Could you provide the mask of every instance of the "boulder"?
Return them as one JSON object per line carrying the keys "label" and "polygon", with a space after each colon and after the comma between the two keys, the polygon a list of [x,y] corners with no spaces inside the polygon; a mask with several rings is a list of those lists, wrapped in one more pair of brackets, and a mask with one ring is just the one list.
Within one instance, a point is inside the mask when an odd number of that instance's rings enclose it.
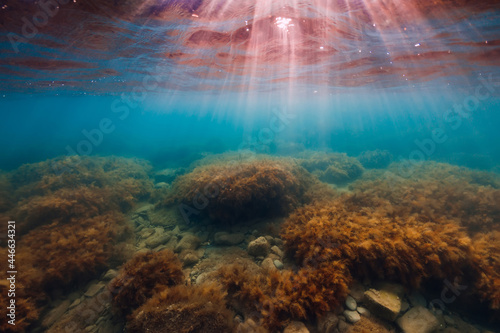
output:
{"label": "boulder", "polygon": [[364,301],[366,306],[371,313],[383,319],[390,321],[394,321],[398,315],[401,309],[401,300],[399,296],[391,290],[385,289],[378,290],[374,289],[370,289],[364,293]]}
{"label": "boulder", "polygon": [[421,306],[416,306],[410,310],[397,320],[398,325],[404,333],[431,333],[439,327],[439,321],[430,311],[425,308]]}

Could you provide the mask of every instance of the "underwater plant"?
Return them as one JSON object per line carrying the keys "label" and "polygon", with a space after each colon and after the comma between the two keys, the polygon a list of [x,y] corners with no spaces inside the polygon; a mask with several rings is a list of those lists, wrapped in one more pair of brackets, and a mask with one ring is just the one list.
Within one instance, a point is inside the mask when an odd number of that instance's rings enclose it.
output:
{"label": "underwater plant", "polygon": [[166,288],[156,294],[144,304],[131,314],[127,325],[128,331],[132,333],[153,332],[168,332],[191,333],[199,332],[216,333],[229,333],[234,332],[234,325],[233,321],[234,313],[226,307],[225,294],[219,286],[215,284],[204,283],[204,284],[192,286],[178,285]]}
{"label": "underwater plant", "polygon": [[256,320],[269,330],[274,331],[281,329],[292,320],[315,320],[336,307],[347,295],[348,287],[351,282],[351,278],[346,266],[340,260],[327,265],[321,264],[314,266],[305,266],[296,272],[289,270],[284,271],[260,269],[255,271],[242,264],[235,264],[222,267],[217,271],[219,280],[227,291],[230,304],[239,303],[245,306],[244,312],[248,313],[252,320]]}
{"label": "underwater plant", "polygon": [[357,157],[361,164],[366,168],[377,168],[377,169],[386,167],[391,163],[393,159],[393,155],[389,151],[377,149],[372,151],[364,151]]}
{"label": "underwater plant", "polygon": [[356,158],[347,156],[345,153],[337,153],[315,152],[308,151],[298,154],[297,162],[305,168],[305,169],[314,174],[322,181],[338,185],[344,185],[353,181],[360,177],[363,173],[364,169],[360,162]]}
{"label": "underwater plant", "polygon": [[18,221],[16,239],[19,245],[16,252],[19,268],[23,273],[20,283],[23,287],[21,294],[26,301],[19,311],[26,314],[16,329],[21,331],[35,321],[43,310],[48,296],[56,290],[67,290],[76,285],[85,283],[98,274],[113,260],[121,258],[123,245],[131,240],[130,226],[126,223],[123,213],[127,212],[137,200],[147,198],[152,190],[152,183],[149,179],[150,166],[141,160],[112,157],[88,157],[72,156],[56,158],[33,164],[26,164],[2,176],[0,183],[1,190],[9,189],[9,200],[3,209],[2,215],[8,218],[13,217]]}
{"label": "underwater plant", "polygon": [[169,250],[164,250],[157,252],[152,252],[140,253],[135,256],[125,264],[117,277],[111,282],[109,287],[112,294],[114,304],[125,314],[129,313],[143,304],[157,292],[169,287],[182,283],[184,279],[184,275],[182,271],[182,264],[175,253]]}
{"label": "underwater plant", "polygon": [[302,168],[289,160],[257,159],[249,161],[237,162],[230,164],[213,164],[197,167],[191,172],[177,178],[173,185],[172,194],[162,202],[165,206],[176,202],[194,206],[215,221],[228,223],[260,217],[283,216],[304,202],[304,196],[306,192],[315,182],[314,178]]}

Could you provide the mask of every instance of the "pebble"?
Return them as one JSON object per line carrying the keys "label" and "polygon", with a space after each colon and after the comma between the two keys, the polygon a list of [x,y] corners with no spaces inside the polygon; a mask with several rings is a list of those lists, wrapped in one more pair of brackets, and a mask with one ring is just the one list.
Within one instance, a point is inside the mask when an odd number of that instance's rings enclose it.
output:
{"label": "pebble", "polygon": [[272,250],[270,251],[280,257],[284,256],[283,255],[283,251],[281,251],[281,250],[278,246],[274,245],[275,246],[272,246],[270,250]]}
{"label": "pebble", "polygon": [[113,269],[109,269],[105,274],[103,277],[103,280],[107,281],[111,280],[117,276],[117,271]]}
{"label": "pebble", "polygon": [[368,311],[369,310],[363,307],[359,307],[358,305],[357,309],[356,309],[359,314],[363,316],[368,317],[370,316],[370,312]]}
{"label": "pebble", "polygon": [[360,314],[356,311],[349,310],[345,310],[343,313],[347,321],[351,323],[355,323],[359,321],[361,319]]}
{"label": "pebble", "polygon": [[357,303],[355,299],[351,296],[350,295],[346,297],[345,304],[348,309],[352,311],[355,311],[357,307]]}
{"label": "pebble", "polygon": [[283,333],[309,333],[309,331],[305,325],[304,324],[304,323],[297,321],[293,321],[284,329]]}
{"label": "pebble", "polygon": [[280,270],[283,269],[284,265],[283,264],[280,260],[274,260],[274,264],[276,268]]}

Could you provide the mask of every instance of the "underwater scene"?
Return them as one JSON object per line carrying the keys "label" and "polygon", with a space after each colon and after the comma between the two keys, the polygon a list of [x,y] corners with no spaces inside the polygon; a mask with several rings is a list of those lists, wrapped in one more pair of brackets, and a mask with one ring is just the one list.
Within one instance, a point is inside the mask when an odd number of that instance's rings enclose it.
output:
{"label": "underwater scene", "polygon": [[0,332],[100,333],[143,332],[166,333],[499,333],[500,329],[500,3],[495,0],[292,0],[0,0]]}

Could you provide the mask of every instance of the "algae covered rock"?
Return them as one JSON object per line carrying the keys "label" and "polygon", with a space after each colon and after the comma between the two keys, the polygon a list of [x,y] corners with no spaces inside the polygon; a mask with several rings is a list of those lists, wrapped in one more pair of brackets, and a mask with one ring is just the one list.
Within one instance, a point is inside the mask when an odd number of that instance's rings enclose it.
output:
{"label": "algae covered rock", "polygon": [[266,238],[264,237],[260,237],[255,240],[249,243],[247,250],[250,255],[257,257],[261,256],[264,257],[269,253],[270,249],[270,245]]}
{"label": "algae covered rock", "polygon": [[308,152],[299,155],[303,158],[298,159],[300,164],[307,170],[317,176],[321,180],[328,183],[339,185],[344,185],[357,179],[363,174],[364,169],[360,162],[354,157],[350,157],[343,153]]}
{"label": "algae covered rock", "polygon": [[256,159],[245,161],[237,161],[211,164],[198,166],[190,173],[180,176],[174,181],[172,192],[163,201],[163,205],[181,204],[180,207],[185,219],[209,216],[212,221],[232,224],[253,218],[277,216],[282,216],[306,201],[305,193],[315,182],[312,176],[300,166],[290,160],[280,159]]}

